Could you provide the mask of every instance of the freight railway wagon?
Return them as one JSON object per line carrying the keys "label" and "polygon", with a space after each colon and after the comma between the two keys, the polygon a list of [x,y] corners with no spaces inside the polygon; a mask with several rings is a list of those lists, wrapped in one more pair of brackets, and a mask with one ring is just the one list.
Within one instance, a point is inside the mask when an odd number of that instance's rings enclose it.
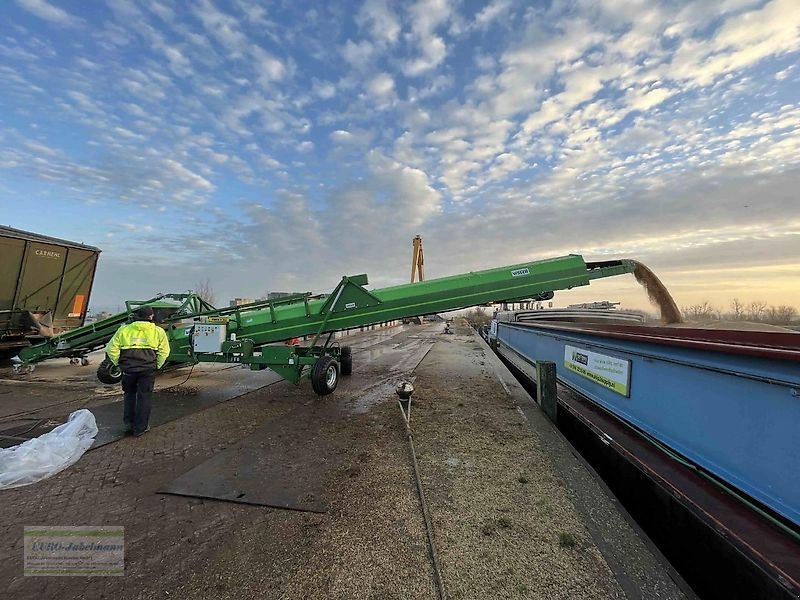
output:
{"label": "freight railway wagon", "polygon": [[6,227],[0,225],[0,359],[14,356],[20,348],[83,325],[85,319],[98,256],[101,251],[97,248]]}

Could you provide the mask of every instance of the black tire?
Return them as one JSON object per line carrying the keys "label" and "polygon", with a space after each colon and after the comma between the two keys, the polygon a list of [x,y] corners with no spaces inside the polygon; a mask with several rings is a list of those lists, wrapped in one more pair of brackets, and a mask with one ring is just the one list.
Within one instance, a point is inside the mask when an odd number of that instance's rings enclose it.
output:
{"label": "black tire", "polygon": [[341,376],[350,376],[352,373],[352,351],[351,347],[347,346],[342,346],[340,353],[340,358]]}
{"label": "black tire", "polygon": [[313,390],[320,396],[328,395],[334,391],[338,384],[340,369],[339,364],[332,356],[324,355],[315,364],[312,369],[311,380]]}
{"label": "black tire", "polygon": [[110,360],[104,359],[99,365],[97,371],[97,377],[99,381],[105,384],[111,385],[119,383],[122,378],[122,374],[121,369],[113,364]]}

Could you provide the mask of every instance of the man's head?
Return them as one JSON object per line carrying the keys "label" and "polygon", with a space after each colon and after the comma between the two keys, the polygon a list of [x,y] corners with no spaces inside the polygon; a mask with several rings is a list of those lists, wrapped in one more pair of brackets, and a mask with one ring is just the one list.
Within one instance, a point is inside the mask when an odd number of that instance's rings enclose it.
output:
{"label": "man's head", "polygon": [[142,320],[148,320],[152,321],[154,317],[153,309],[149,306],[140,306],[136,312],[137,319]]}

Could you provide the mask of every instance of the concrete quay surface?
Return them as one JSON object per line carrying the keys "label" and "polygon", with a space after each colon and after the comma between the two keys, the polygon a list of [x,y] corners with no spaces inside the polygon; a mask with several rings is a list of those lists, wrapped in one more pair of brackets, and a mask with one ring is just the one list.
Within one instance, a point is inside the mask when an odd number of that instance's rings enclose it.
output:
{"label": "concrete quay surface", "polygon": [[[183,384],[198,398],[242,377],[264,377],[262,388],[253,380],[253,390],[159,425],[140,438],[125,438],[87,452],[74,466],[39,484],[0,492],[0,588],[7,598],[69,597],[74,598],[438,598],[402,419],[394,390],[400,381],[414,382],[411,425],[447,598],[684,598],[665,564],[633,528],[611,498],[491,351],[466,325],[456,323],[448,336],[439,323],[393,327],[340,338],[353,347],[354,371],[330,397],[315,397],[307,381],[297,387],[263,373],[230,369],[199,373]],[[24,525],[122,525],[125,529],[125,575],[121,577],[23,577],[23,529]],[[224,454],[232,465],[246,445],[237,473],[264,467],[262,491],[266,497],[275,490],[309,496],[325,512],[311,512],[161,493],[172,481]],[[34,382],[0,379],[0,425],[31,405],[38,419],[62,420],[70,410],[120,400],[88,379],[68,381],[63,367],[41,365]],[[178,370],[165,382],[178,386],[185,376]],[[31,393],[29,404],[18,399]]]}

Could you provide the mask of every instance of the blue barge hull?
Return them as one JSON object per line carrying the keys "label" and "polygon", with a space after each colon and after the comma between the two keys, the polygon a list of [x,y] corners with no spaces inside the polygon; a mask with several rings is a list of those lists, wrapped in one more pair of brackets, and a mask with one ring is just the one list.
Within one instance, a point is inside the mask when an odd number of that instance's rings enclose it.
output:
{"label": "blue barge hull", "polygon": [[496,340],[501,353],[513,352],[532,364],[538,360],[555,361],[560,381],[702,468],[800,527],[800,334],[750,332],[616,325],[542,324],[499,321],[496,325]]}

